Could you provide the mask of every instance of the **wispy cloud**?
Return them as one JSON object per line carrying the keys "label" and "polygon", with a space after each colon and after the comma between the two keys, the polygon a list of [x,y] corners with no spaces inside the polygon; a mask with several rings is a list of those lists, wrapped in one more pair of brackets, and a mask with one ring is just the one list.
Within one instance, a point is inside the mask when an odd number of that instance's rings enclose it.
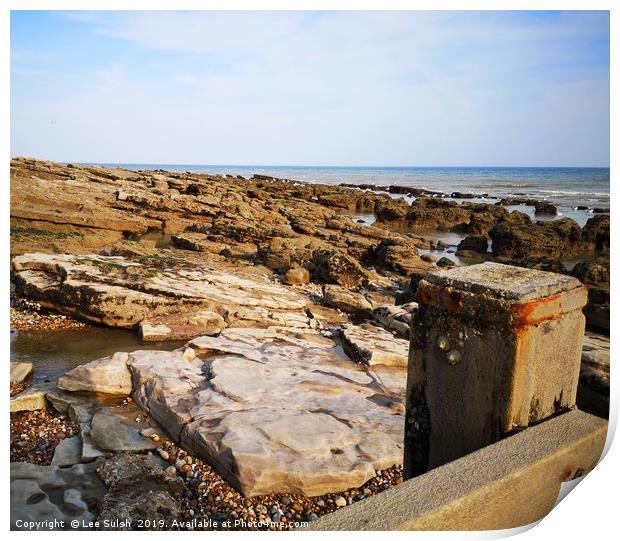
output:
{"label": "wispy cloud", "polygon": [[[80,115],[131,128],[132,138],[120,133],[117,140],[89,148],[67,132],[52,148],[58,153],[80,150],[84,159],[232,163],[510,164],[562,162],[603,162],[608,160],[609,95],[608,18],[602,13],[335,12],[323,13],[291,12],[83,12],[58,14],[52,21],[90,44],[100,44],[98,65],[86,65],[87,92],[78,85],[63,99],[48,100],[42,95],[39,110],[60,109],[78,130],[89,130]],[[47,143],[31,143],[35,136],[26,136],[25,101],[15,98],[13,132],[21,147],[44,148]],[[12,64],[16,77],[23,62],[15,57]],[[145,128],[157,126],[155,134]]]}

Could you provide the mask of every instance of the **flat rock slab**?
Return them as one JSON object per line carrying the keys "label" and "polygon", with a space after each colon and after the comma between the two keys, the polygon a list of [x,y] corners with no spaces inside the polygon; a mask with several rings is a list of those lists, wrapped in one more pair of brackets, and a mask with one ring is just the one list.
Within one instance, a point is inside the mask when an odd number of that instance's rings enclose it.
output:
{"label": "flat rock slab", "polygon": [[10,398],[10,412],[31,411],[42,409],[48,406],[48,402],[46,398],[46,393],[55,389],[55,385],[51,383],[43,383],[33,385],[22,392]]}
{"label": "flat rock slab", "polygon": [[390,333],[379,327],[368,324],[358,325],[344,325],[341,332],[345,352],[354,360],[369,365],[379,365],[407,367],[409,342],[403,339],[395,337]]}
{"label": "flat rock slab", "polygon": [[140,451],[153,449],[156,445],[151,439],[140,434],[140,428],[129,421],[127,415],[122,415],[121,411],[117,408],[101,408],[94,415],[91,421],[90,435],[99,448],[108,451]]}
{"label": "flat rock slab", "polygon": [[[17,256],[12,260],[12,276],[20,295],[35,300],[45,307],[113,327],[134,328],[144,320],[203,310],[214,312],[224,318],[226,325],[266,327],[272,325],[308,327],[308,318],[305,312],[307,298],[280,284],[273,283],[262,277],[243,277],[217,270],[200,269],[177,260],[161,258],[144,264],[121,257],[88,255],[84,256],[34,253]],[[200,334],[200,326],[196,325],[196,332]]]}
{"label": "flat rock slab", "polygon": [[123,395],[128,395],[131,391],[131,380],[126,365],[128,358],[128,354],[124,352],[118,352],[111,356],[96,360],[77,367],[69,371],[58,380],[58,388],[67,391],[84,391]]}
{"label": "flat rock slab", "polygon": [[172,340],[186,340],[201,335],[213,335],[218,334],[226,327],[226,323],[223,317],[214,312],[206,310],[195,311],[184,314],[174,314],[166,316],[162,316],[148,320],[142,321],[139,326],[139,330],[140,336],[143,342],[148,342]]}
{"label": "flat rock slab", "polygon": [[405,369],[390,367],[389,377],[383,379],[370,368],[353,363],[336,343],[311,330],[297,331],[282,328],[256,329],[227,329],[218,337],[200,337],[188,343],[200,356],[192,360],[181,352],[139,351],[131,353],[127,364],[132,374],[134,401],[142,407],[182,445],[206,459],[239,490],[247,496],[278,492],[302,493],[312,496],[359,486],[375,475],[376,471],[402,462],[404,421],[403,412]]}
{"label": "flat rock slab", "polygon": [[10,383],[21,383],[29,377],[34,371],[34,367],[33,363],[29,362],[10,362]]}

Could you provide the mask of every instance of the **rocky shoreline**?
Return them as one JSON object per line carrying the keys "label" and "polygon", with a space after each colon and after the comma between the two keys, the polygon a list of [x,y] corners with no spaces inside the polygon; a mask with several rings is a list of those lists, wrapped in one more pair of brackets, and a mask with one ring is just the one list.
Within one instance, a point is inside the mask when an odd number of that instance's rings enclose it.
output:
{"label": "rocky shoreline", "polygon": [[[552,217],[557,211],[550,202],[507,200],[494,204],[474,202],[477,194],[443,194],[415,188],[308,184],[255,175],[250,179],[160,171],[130,171],[17,158],[11,161],[12,329],[48,333],[94,325],[134,330],[144,343],[183,342],[181,349],[122,352],[84,364],[54,381],[27,386],[32,369],[12,365],[11,412],[12,500],[15,512],[139,521],[147,508],[168,525],[175,519],[187,529],[288,529],[400,483],[409,326],[416,313],[415,292],[420,279],[433,269],[488,260],[571,274],[589,286],[589,302],[585,312],[590,330],[609,334],[609,215],[596,212],[583,228],[569,218],[537,221],[507,205],[531,205],[539,216]],[[608,389],[609,339],[592,334],[584,350],[582,378],[588,402],[598,408]],[[436,234],[459,234],[454,256]],[[54,500],[46,485],[63,487],[64,501]],[[132,478],[148,478],[147,489],[130,488]],[[358,213],[374,215],[372,226],[355,220]],[[569,270],[566,259],[578,260]],[[416,421],[424,431],[425,418]]]}

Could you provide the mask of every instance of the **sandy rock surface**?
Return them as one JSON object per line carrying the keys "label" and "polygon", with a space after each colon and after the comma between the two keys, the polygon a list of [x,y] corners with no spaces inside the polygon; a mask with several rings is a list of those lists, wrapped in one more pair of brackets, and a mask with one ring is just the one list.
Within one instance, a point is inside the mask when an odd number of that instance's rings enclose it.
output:
{"label": "sandy rock surface", "polygon": [[[134,328],[142,321],[154,318],[163,325],[167,315],[173,322],[178,321],[179,313],[192,312],[188,320],[196,316],[196,309],[214,312],[224,319],[227,324],[262,326],[275,325],[307,326],[308,322],[304,310],[308,300],[291,289],[264,279],[251,279],[220,271],[187,267],[167,268],[154,272],[151,267],[115,256],[80,256],[36,253],[14,257],[12,265],[13,276],[18,290],[43,305],[67,313],[76,314],[85,319],[115,327]],[[199,334],[201,326],[199,320],[194,331]]]}

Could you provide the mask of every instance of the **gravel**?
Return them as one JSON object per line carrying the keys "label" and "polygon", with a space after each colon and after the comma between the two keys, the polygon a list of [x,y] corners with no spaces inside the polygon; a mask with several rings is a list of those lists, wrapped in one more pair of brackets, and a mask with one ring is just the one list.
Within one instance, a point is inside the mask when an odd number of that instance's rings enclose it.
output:
{"label": "gravel", "polygon": [[46,331],[68,329],[84,328],[88,325],[67,316],[53,313],[46,310],[39,304],[33,301],[21,298],[13,291],[11,291],[10,302],[10,328],[21,331]]}
{"label": "gravel", "polygon": [[79,433],[79,425],[72,423],[64,416],[59,414],[49,407],[41,410],[10,413],[10,458],[11,462],[17,461],[26,462],[42,465],[50,465],[55,448],[61,440],[71,437]]}
{"label": "gravel", "polygon": [[288,530],[318,518],[339,508],[385,490],[402,482],[402,466],[398,465],[378,472],[376,476],[360,487],[338,493],[309,498],[298,494],[275,494],[246,498],[225,481],[214,469],[199,458],[189,455],[185,450],[166,440],[157,451],[160,457],[171,465],[165,470],[169,476],[176,475],[184,480],[186,487],[182,501],[185,521],[194,521],[198,529],[213,530]]}

